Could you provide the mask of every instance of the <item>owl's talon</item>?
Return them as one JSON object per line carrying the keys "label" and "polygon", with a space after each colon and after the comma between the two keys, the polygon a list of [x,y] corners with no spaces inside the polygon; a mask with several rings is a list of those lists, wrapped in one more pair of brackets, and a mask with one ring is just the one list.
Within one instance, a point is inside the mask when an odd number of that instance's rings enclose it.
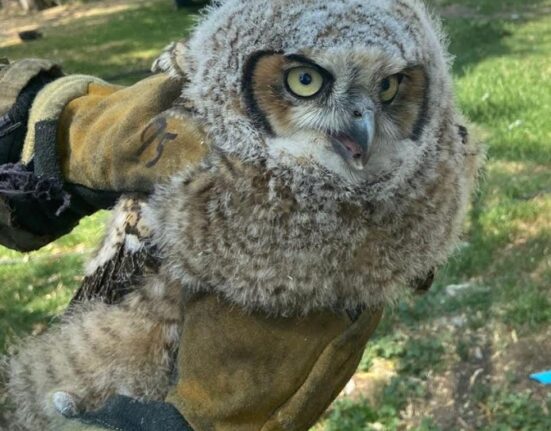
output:
{"label": "owl's talon", "polygon": [[76,397],[67,392],[59,391],[53,394],[52,398],[53,404],[58,413],[59,413],[65,417],[74,417],[79,413],[78,408]]}

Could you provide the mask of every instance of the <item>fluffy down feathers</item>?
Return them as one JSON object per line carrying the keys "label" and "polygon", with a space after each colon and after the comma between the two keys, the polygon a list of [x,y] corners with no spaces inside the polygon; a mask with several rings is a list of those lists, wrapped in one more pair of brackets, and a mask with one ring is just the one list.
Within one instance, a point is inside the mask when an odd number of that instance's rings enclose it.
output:
{"label": "fluffy down feathers", "polygon": [[[182,316],[179,299],[184,292],[213,292],[242,308],[260,310],[273,315],[296,315],[319,309],[356,310],[368,307],[378,308],[402,296],[411,282],[422,279],[445,260],[456,243],[481,158],[478,146],[467,135],[463,120],[454,103],[448,57],[439,24],[417,0],[279,0],[262,4],[256,0],[225,0],[211,7],[198,25],[186,46],[178,43],[156,65],[176,75],[184,73],[189,77],[179,102],[205,128],[213,148],[201,163],[186,169],[158,190],[150,203],[138,209],[147,216],[142,233],[160,251],[161,265],[138,290],[127,295],[119,305],[90,304],[44,336],[29,342],[11,362],[11,395],[22,408],[21,421],[31,428],[48,422],[52,407],[46,395],[53,389],[76,393],[92,408],[114,392],[162,399],[167,389]],[[263,50],[290,53],[301,51],[330,53],[352,49],[372,49],[404,66],[422,66],[427,76],[424,111],[416,138],[394,143],[409,155],[400,166],[379,179],[352,184],[312,163],[268,148],[273,137],[257,127],[247,110],[242,87],[243,71],[250,54]],[[111,256],[121,250],[138,257],[144,245],[122,242],[118,230],[113,231],[115,247],[106,242],[103,249]],[[96,273],[113,267],[99,255],[92,265]]]}
{"label": "fluffy down feathers", "polygon": [[[158,191],[147,217],[171,275],[196,291],[215,291],[239,305],[278,314],[304,313],[317,308],[377,307],[397,299],[412,280],[424,277],[445,261],[456,242],[480,161],[480,149],[465,135],[464,121],[454,103],[448,56],[439,24],[419,1],[411,0],[309,0],[302,2],[283,0],[261,5],[253,0],[226,0],[210,8],[182,51],[189,81],[182,96],[193,103],[198,119],[204,126],[216,150],[200,166],[191,168]],[[409,155],[399,167],[375,181],[351,184],[314,165],[268,149],[271,135],[256,127],[246,108],[242,85],[243,71],[250,54],[264,50],[287,53],[306,52],[332,53],[360,49],[376,50],[405,66],[423,66],[427,77],[424,114],[415,140],[405,139],[395,144]]]}

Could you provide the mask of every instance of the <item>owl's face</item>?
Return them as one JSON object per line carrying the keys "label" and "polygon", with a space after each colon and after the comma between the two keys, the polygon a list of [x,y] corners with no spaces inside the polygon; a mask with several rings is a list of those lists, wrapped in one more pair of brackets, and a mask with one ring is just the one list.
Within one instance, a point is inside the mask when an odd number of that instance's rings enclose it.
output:
{"label": "owl's face", "polygon": [[438,159],[453,159],[462,142],[456,127],[461,119],[454,102],[450,63],[439,22],[431,16],[421,0],[281,0],[265,3],[259,8],[256,0],[220,0],[211,8],[190,39],[184,60],[189,83],[183,91],[183,97],[193,103],[194,110],[216,147],[243,160],[261,162],[275,178],[280,178],[306,195],[312,187],[325,188],[339,198],[391,203],[397,195],[413,195],[418,192],[417,179],[434,177]]}
{"label": "owl's face", "polygon": [[247,111],[258,127],[264,129],[269,153],[276,159],[287,159],[294,163],[313,163],[352,183],[380,180],[412,157],[418,135],[423,126],[428,82],[424,68],[420,65],[410,65],[375,48],[354,49],[332,49],[320,52],[310,51],[288,54],[261,51],[250,56],[244,70],[243,91]]}

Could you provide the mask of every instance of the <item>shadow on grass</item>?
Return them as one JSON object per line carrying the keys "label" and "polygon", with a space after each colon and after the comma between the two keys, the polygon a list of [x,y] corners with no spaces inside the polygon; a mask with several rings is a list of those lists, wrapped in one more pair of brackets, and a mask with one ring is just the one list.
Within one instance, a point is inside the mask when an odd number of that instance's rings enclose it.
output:
{"label": "shadow on grass", "polygon": [[[538,18],[539,9],[549,4],[548,0],[533,0],[528,3],[524,0],[427,0],[437,11],[443,14],[443,20],[445,28],[449,36],[451,53],[455,56],[454,69],[455,74],[459,77],[463,76],[469,69],[485,59],[509,55],[514,51],[507,43],[507,38],[512,35],[511,25],[525,23]],[[515,54],[522,54],[517,49]]]}
{"label": "shadow on grass", "polygon": [[152,61],[169,42],[183,38],[187,35],[197,14],[198,8],[187,8],[176,11],[170,2],[143,3],[134,8],[97,17],[76,18],[67,23],[54,27],[49,27],[44,30],[44,38],[35,42],[3,48],[3,55],[11,58],[42,57],[60,61],[63,65],[66,73],[83,73],[104,76],[122,75],[134,71],[142,72],[121,77],[120,81],[133,82],[143,77],[144,71],[149,69]]}
{"label": "shadow on grass", "polygon": [[505,16],[511,16],[520,12],[533,12],[538,10],[542,6],[549,5],[548,0],[532,0],[528,1],[524,0],[425,0],[429,3],[441,7],[459,6],[465,8],[470,14],[483,15],[488,17]]}
{"label": "shadow on grass", "polygon": [[449,35],[450,42],[450,51],[455,56],[454,67],[454,73],[457,77],[461,77],[472,67],[489,57],[500,57],[511,53],[511,49],[505,42],[507,37],[511,36],[511,32],[507,28],[507,23],[501,20],[476,20],[460,18],[458,19],[449,19],[444,22]]}

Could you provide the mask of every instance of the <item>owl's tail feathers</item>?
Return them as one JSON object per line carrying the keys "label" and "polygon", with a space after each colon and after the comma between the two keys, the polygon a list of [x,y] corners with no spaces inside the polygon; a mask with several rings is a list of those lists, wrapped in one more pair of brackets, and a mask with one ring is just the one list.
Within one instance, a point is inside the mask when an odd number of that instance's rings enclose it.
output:
{"label": "owl's tail feathers", "polygon": [[9,361],[6,356],[0,356],[0,430],[9,430],[20,431],[22,428],[16,428],[14,416],[15,405],[10,398],[8,392]]}
{"label": "owl's tail feathers", "polygon": [[7,366],[6,396],[13,407],[13,420],[7,429],[11,430],[18,426],[23,429],[36,430],[56,429],[55,425],[61,416],[56,406],[62,401],[56,393],[62,391],[70,394],[75,402],[73,407],[93,410],[101,407],[107,398],[116,394],[128,395],[135,398],[161,400],[166,396],[170,382],[171,373],[177,347],[178,331],[172,322],[160,320],[143,309],[130,306],[126,303],[115,305],[93,302],[76,309],[59,324],[40,336],[27,338],[20,343],[16,353],[10,357]]}

